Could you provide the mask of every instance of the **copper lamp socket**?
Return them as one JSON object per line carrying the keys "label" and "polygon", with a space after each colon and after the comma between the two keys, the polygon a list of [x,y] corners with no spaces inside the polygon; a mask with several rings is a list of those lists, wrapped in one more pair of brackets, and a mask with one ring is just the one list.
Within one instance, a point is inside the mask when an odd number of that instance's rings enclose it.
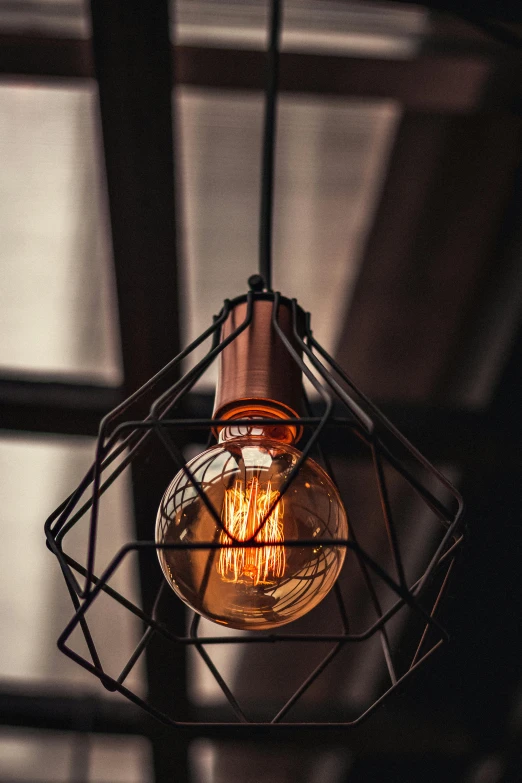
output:
{"label": "copper lamp socket", "polygon": [[[296,418],[302,415],[303,391],[302,373],[294,359],[290,357],[288,350],[273,325],[274,298],[270,293],[254,297],[251,323],[220,353],[216,394],[213,417],[217,419],[232,419],[256,417],[280,419]],[[300,356],[302,352],[294,334],[294,321],[291,301],[281,297],[277,315],[277,322],[282,332]],[[225,339],[247,319],[247,305],[246,296],[233,301],[231,312],[222,327],[221,342]],[[296,425],[282,426],[270,427],[270,437],[295,443],[301,435],[303,428]],[[303,338],[305,331],[305,314],[298,306],[296,323],[298,335]],[[219,432],[223,426],[215,428]]]}

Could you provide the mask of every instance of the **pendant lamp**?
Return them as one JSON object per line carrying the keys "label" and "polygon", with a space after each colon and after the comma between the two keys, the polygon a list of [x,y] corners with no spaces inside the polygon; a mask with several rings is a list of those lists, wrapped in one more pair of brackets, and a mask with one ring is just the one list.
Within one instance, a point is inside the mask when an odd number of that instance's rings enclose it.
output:
{"label": "pendant lamp", "polygon": [[[57,642],[63,652],[98,678],[108,690],[119,692],[167,725],[189,727],[194,724],[183,715],[167,714],[127,687],[127,677],[152,640],[194,648],[214,677],[233,711],[234,720],[220,722],[220,727],[270,727],[271,731],[290,725],[341,727],[356,725],[411,676],[448,638],[435,615],[461,542],[462,499],[452,483],[415,448],[373,404],[313,336],[310,317],[296,302],[271,289],[271,244],[275,122],[281,3],[272,0],[263,152],[259,273],[249,278],[247,294],[226,302],[204,333],[101,421],[94,463],[78,487],[45,522],[47,545],[59,561],[75,612]],[[208,653],[210,648],[224,644],[278,648],[290,668],[295,655],[306,655],[312,644],[329,645],[327,653],[269,720],[250,719]],[[172,463],[172,479],[159,500],[156,519],[150,518],[150,541],[131,541],[118,550],[105,570],[96,574],[95,555],[99,526],[112,524],[100,514],[100,498],[131,464],[138,465],[153,449],[160,450]],[[291,715],[306,693],[345,649],[374,643],[377,638],[381,652],[380,690],[354,714],[293,722]],[[103,595],[136,616],[145,626],[141,640],[118,675],[107,671],[90,626],[92,606]],[[340,460],[347,470],[355,455],[369,467],[370,487],[379,509],[380,545],[373,552],[350,510],[350,499],[336,475]],[[154,607],[148,612],[115,589],[111,582],[117,570],[138,552],[154,558],[163,576]],[[398,476],[415,498],[417,519],[434,519],[420,568],[413,576],[403,555],[418,538],[414,521],[409,520],[406,541],[389,493],[390,476]],[[219,368],[213,416],[189,419],[182,413],[195,385],[214,362]],[[192,616],[187,635],[175,635],[157,615],[158,605],[169,588],[191,609]],[[343,570],[357,570],[359,577],[355,605],[369,607],[372,619],[353,629],[349,602],[343,592]],[[326,605],[331,631],[292,631],[293,623],[313,610],[320,613]],[[88,542],[82,563],[67,553],[68,536],[77,525],[86,529]],[[406,646],[412,653],[396,655],[392,642],[409,617],[418,636]],[[189,432],[205,433],[208,447],[187,461],[183,449]],[[206,354],[180,377],[182,364],[204,344]],[[77,628],[85,638],[87,654],[75,649],[70,637]],[[200,636],[200,617],[214,622],[215,636]],[[138,419],[136,413],[145,402],[149,413]],[[222,634],[223,627],[241,631],[239,635]],[[335,460],[328,452],[335,439]]]}

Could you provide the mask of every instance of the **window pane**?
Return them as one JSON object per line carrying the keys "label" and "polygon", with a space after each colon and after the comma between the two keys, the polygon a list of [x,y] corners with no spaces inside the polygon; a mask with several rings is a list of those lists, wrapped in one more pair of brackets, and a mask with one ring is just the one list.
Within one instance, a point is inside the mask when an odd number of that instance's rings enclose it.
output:
{"label": "window pane", "polygon": [[[428,15],[425,9],[406,7],[400,4],[382,3],[340,2],[333,0],[287,0],[284,7],[284,21],[282,31],[282,50],[334,53],[371,57],[411,57],[417,52],[427,28]],[[244,0],[240,3],[229,0],[217,3],[210,0],[178,0],[172,5],[173,36],[178,43],[245,48],[266,48],[269,5],[263,0]]]}
{"label": "window pane", "polygon": [[90,34],[90,21],[87,3],[82,0],[0,0],[0,29],[6,32],[25,32],[29,34],[35,33],[56,36],[87,38]]}
{"label": "window pane", "polygon": [[[273,286],[288,297],[296,297],[303,308],[313,313],[312,327],[320,342],[332,351],[336,344],[342,316],[348,305],[384,175],[400,109],[391,101],[363,101],[281,95],[279,103],[274,220]],[[184,273],[187,340],[192,340],[210,324],[212,315],[219,311],[224,300],[246,292],[248,277],[258,270],[258,250],[261,141],[263,105],[262,94],[218,92],[183,88],[179,92],[181,175],[183,193],[186,266]],[[213,377],[210,371],[205,382],[209,385]]]}
{"label": "window pane", "polygon": [[103,193],[97,123],[97,92],[92,85],[73,88],[2,84],[0,88],[0,153],[2,161],[2,176],[0,180],[0,266],[2,270],[2,285],[0,289],[0,369],[58,374],[117,384],[121,378],[121,364],[118,343],[108,224]]}
{"label": "window pane", "polygon": [[[4,544],[0,553],[0,626],[2,630],[2,644],[0,648],[0,677],[47,684],[54,683],[67,687],[85,685],[106,693],[92,675],[58,651],[56,640],[73,614],[73,607],[57,561],[46,548],[43,527],[45,519],[72,491],[89,468],[93,458],[94,441],[90,439],[43,437],[4,437],[0,438],[0,496]],[[90,616],[95,640],[99,645],[103,664],[110,675],[125,663],[139,638],[142,623],[114,602],[99,602],[104,611],[100,613],[94,604]],[[97,554],[97,571],[103,568],[125,542],[133,539],[133,525],[128,482],[121,479],[105,494],[103,519],[111,524],[100,524]],[[139,588],[137,571],[133,564],[116,574],[113,586],[135,601]],[[127,680],[130,688],[143,689],[142,660]],[[74,542],[64,548],[83,563],[85,559],[74,547],[79,538],[73,534]],[[70,646],[76,648],[74,635]]]}
{"label": "window pane", "polygon": [[0,775],[2,780],[45,783],[67,783],[72,780],[78,780],[78,772],[83,772],[86,776],[81,778],[84,783],[148,783],[153,777],[150,743],[145,738],[137,737],[108,736],[93,734],[80,735],[73,732],[35,731],[1,728],[0,733]]}

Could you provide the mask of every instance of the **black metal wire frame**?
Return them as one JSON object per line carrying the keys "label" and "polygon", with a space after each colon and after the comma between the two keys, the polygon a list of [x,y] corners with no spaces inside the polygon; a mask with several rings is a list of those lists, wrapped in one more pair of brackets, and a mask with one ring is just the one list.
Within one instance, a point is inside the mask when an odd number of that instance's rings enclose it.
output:
{"label": "black metal wire frame", "polygon": [[[252,292],[225,305],[210,327],[147,383],[101,421],[94,463],[76,489],[45,522],[47,545],[59,561],[76,612],[58,639],[58,646],[65,654],[98,677],[108,690],[117,691],[167,725],[189,728],[202,725],[165,714],[127,688],[124,682],[153,637],[160,636],[169,643],[193,646],[211,671],[238,721],[204,725],[217,728],[266,727],[275,730],[290,726],[341,728],[358,724],[420,667],[449,637],[434,616],[462,539],[461,524],[463,504],[459,492],[383,415],[314,339],[308,315],[304,339],[297,331],[298,302],[283,300],[293,311],[294,345],[279,328],[278,314],[282,299],[279,293]],[[195,419],[173,418],[185,396],[222,351],[251,323],[255,298],[273,301],[272,328],[287,350],[288,360],[296,363],[322,399],[322,414],[291,418],[287,423],[301,425],[309,434],[299,458],[280,490],[280,498],[286,493],[310,454],[317,456],[334,479],[320,438],[328,427],[343,428],[349,438],[357,438],[367,446],[374,471],[393,568],[392,576],[359,544],[352,527],[346,540],[322,540],[323,545],[354,551],[377,618],[360,633],[350,633],[348,613],[338,583],[333,590],[342,632],[328,634],[259,632],[238,637],[222,636],[202,637],[198,636],[199,616],[194,616],[188,636],[177,636],[156,618],[156,609],[166,588],[163,582],[151,612],[147,613],[108,584],[124,560],[133,552],[166,549],[205,549],[210,551],[236,546],[258,548],[270,545],[254,540],[274,509],[274,503],[249,541],[237,541],[227,529],[228,544],[212,541],[193,544],[177,543],[159,544],[154,541],[130,541],[118,551],[100,577],[94,573],[100,497],[135,459],[142,459],[144,448],[156,445],[166,450],[178,471],[182,470],[220,529],[224,530],[220,515],[186,464],[175,434],[198,428],[212,433],[215,427],[228,422],[207,418]],[[333,647],[270,722],[250,721],[205,649],[207,645],[281,644],[306,642],[333,643]],[[378,633],[381,642],[388,680],[381,696],[355,719],[328,723],[294,723],[282,720],[345,645],[363,643]],[[397,471],[440,522],[442,534],[423,574],[414,584],[408,585],[386,484],[385,463]],[[103,668],[89,625],[89,608],[103,592],[144,622],[145,632],[118,677],[112,677]],[[421,621],[424,629],[408,669],[402,674],[396,673],[386,625],[406,606]],[[134,405],[175,374],[181,362],[206,340],[211,340],[208,352],[195,366],[152,401],[146,419],[126,419]],[[63,550],[66,536],[81,520],[89,522],[85,563],[80,563]],[[246,318],[227,338],[220,342],[221,327],[235,304],[247,300]],[[86,642],[90,661],[68,646],[69,637],[79,625]],[[373,579],[385,584],[395,596],[395,603],[383,612]],[[425,589],[438,577],[443,582],[431,607],[424,606]],[[285,541],[285,547],[316,546],[316,540]],[[429,486],[436,482],[445,499],[436,496]],[[408,453],[408,460],[400,459],[396,450]],[[258,424],[272,424],[272,419],[259,419]],[[426,477],[423,481],[417,474],[420,466]],[[237,425],[252,423],[247,419],[237,421]],[[88,490],[88,500],[81,501]],[[155,520],[150,521],[152,534]]]}

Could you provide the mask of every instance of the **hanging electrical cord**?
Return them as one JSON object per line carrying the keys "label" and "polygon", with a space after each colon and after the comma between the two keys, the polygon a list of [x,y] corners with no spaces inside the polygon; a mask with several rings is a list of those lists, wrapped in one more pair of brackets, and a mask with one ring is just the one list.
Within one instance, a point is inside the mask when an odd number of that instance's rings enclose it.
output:
{"label": "hanging electrical cord", "polygon": [[271,0],[269,40],[267,52],[267,72],[265,98],[265,108],[261,179],[261,204],[259,238],[259,271],[266,289],[272,290],[271,270],[272,262],[273,190],[276,126],[277,95],[279,64],[279,51],[281,20],[281,9],[282,3],[278,0]]}

